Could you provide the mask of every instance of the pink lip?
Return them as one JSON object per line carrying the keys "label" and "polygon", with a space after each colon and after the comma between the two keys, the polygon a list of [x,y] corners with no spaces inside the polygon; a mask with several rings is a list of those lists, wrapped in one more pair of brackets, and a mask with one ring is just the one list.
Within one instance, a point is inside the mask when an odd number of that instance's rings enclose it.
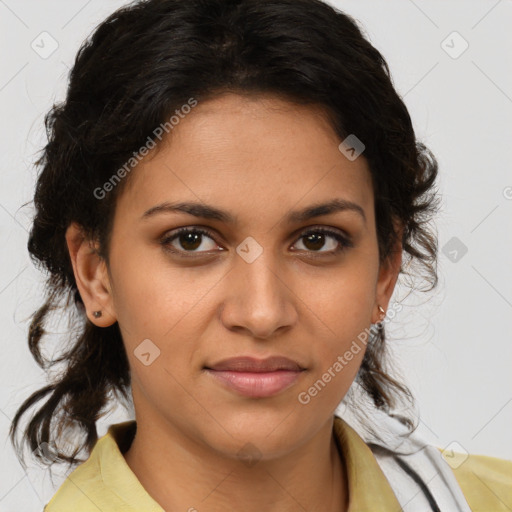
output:
{"label": "pink lip", "polygon": [[293,385],[299,377],[304,368],[294,361],[284,356],[272,356],[262,360],[248,355],[223,360],[205,368],[210,375],[227,388],[245,396],[256,398],[269,397],[281,392]]}
{"label": "pink lip", "polygon": [[208,366],[205,368],[212,370],[224,371],[251,372],[271,372],[281,370],[299,371],[303,369],[297,362],[283,356],[273,356],[262,360],[249,356],[241,356],[233,358],[229,358]]}
{"label": "pink lip", "polygon": [[302,370],[279,370],[267,372],[249,372],[207,369],[208,373],[221,382],[226,387],[248,397],[257,398],[269,397],[283,391],[293,385],[300,375]]}

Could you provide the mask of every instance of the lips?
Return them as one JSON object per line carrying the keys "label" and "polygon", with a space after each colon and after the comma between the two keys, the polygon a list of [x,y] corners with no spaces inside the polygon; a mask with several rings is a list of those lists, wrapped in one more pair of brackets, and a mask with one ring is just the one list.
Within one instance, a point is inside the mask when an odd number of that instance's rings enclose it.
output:
{"label": "lips", "polygon": [[275,356],[263,360],[259,360],[251,357],[241,357],[224,360],[209,367],[205,367],[207,373],[213,377],[215,382],[220,384],[225,388],[240,395],[252,398],[267,398],[282,392],[295,384],[305,369],[296,362],[283,356]]}
{"label": "lips", "polygon": [[231,358],[219,362],[206,368],[209,369],[219,371],[227,371],[250,372],[258,373],[271,372],[280,370],[299,371],[304,369],[296,362],[288,358],[281,356],[274,356],[261,360],[251,357],[244,356],[244,357]]}

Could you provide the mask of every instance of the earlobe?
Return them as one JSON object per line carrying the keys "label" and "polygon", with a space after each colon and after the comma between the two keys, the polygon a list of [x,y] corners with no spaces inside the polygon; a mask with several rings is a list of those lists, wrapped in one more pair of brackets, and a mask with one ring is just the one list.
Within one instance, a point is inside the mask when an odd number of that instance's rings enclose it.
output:
{"label": "earlobe", "polygon": [[65,236],[76,283],[90,321],[100,327],[108,327],[117,321],[113,302],[111,285],[105,262],[98,252],[98,243],[87,239],[78,224],[73,223],[67,228]]}
{"label": "earlobe", "polygon": [[402,245],[401,241],[395,245],[393,252],[389,256],[384,264],[380,268],[376,291],[375,316],[378,320],[373,323],[381,322],[385,316],[388,307],[389,301],[393,293],[400,271],[402,260]]}

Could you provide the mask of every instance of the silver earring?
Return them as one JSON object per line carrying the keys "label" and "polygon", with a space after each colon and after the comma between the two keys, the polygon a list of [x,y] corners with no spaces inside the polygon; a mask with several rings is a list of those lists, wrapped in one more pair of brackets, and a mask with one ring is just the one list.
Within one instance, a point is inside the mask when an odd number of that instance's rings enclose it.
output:
{"label": "silver earring", "polygon": [[102,312],[100,311],[94,311],[93,314],[94,318],[98,318],[102,316]]}

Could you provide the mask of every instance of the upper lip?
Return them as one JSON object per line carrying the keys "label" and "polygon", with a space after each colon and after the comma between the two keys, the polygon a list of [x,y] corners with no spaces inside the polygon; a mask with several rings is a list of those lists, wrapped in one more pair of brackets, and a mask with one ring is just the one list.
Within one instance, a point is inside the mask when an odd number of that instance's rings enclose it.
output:
{"label": "upper lip", "polygon": [[281,370],[300,371],[304,369],[296,362],[283,356],[273,356],[262,360],[248,356],[242,356],[223,360],[205,368],[218,371],[225,371],[268,372]]}

